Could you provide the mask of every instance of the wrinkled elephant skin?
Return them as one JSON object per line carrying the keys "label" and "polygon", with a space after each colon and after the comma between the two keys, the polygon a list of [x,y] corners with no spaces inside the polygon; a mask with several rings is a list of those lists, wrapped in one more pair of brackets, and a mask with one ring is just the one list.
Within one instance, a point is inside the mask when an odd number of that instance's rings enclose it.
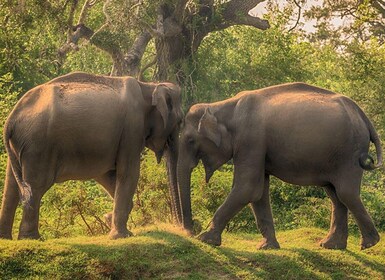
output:
{"label": "wrinkled elephant skin", "polygon": [[0,219],[0,238],[12,238],[11,231],[17,204],[20,200],[24,203],[23,214],[19,232],[19,239],[28,238],[39,238],[38,225],[40,201],[45,192],[55,183],[70,180],[81,180],[94,179],[100,183],[114,199],[114,208],[110,217],[111,227],[110,238],[115,239],[133,235],[127,229],[127,220],[133,205],[132,199],[138,183],[140,164],[140,154],[145,146],[154,151],[159,161],[165,150],[171,162],[168,166],[170,179],[174,184],[170,190],[173,197],[174,212],[180,213],[179,194],[173,192],[177,191],[176,179],[177,147],[179,128],[182,117],[180,88],[172,83],[142,83],[131,77],[111,77],[75,72],[55,79],[32,89],[21,98],[9,116],[4,129],[4,141],[8,155],[8,160]]}
{"label": "wrinkled elephant skin", "polygon": [[[209,230],[198,237],[203,241],[217,246],[221,244],[221,234],[229,220],[245,206],[250,203],[263,238],[258,249],[280,248],[276,239],[269,197],[269,177],[275,176],[286,182],[299,185],[323,186],[332,202],[332,213],[330,230],[326,238],[322,240],[320,245],[326,248],[346,248],[348,233],[348,209],[352,213],[362,234],[361,248],[365,249],[374,245],[380,240],[377,231],[360,198],[360,187],[363,170],[372,170],[382,165],[382,154],[380,140],[372,124],[361,109],[350,98],[323,89],[302,83],[290,83],[252,91],[242,92],[231,98],[223,101],[209,104],[197,104],[191,107],[185,118],[179,144],[179,158],[177,168],[178,180],[182,211],[183,226],[188,230],[193,228],[190,196],[191,172],[200,160],[202,160],[208,181],[215,170],[232,158],[234,163],[233,188],[223,204],[218,208],[212,220]],[[377,165],[367,153],[371,141],[375,144],[377,155]]]}

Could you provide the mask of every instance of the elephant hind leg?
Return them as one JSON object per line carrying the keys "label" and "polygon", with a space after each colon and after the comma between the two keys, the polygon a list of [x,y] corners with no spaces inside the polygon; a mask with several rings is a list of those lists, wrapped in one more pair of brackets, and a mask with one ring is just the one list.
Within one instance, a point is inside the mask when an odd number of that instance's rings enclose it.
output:
{"label": "elephant hind leg", "polygon": [[34,192],[29,205],[23,207],[23,211],[22,218],[19,230],[19,234],[18,239],[40,239],[40,235],[38,230],[39,214],[40,205],[42,194],[37,192]]}
{"label": "elephant hind leg", "polygon": [[27,182],[31,185],[32,193],[29,204],[23,207],[23,211],[21,223],[20,223],[18,239],[39,239],[40,236],[38,228],[39,222],[39,213],[41,200],[43,196],[53,184],[54,181],[53,174],[55,174],[53,170],[48,168],[48,165],[33,165],[36,163],[32,161],[24,163],[23,172],[23,176],[26,182]]}
{"label": "elephant hind leg", "polygon": [[331,200],[332,204],[332,209],[330,227],[328,235],[324,239],[320,241],[320,246],[329,249],[346,249],[347,244],[348,232],[348,210],[346,206],[341,202],[336,193],[335,187],[332,185],[328,185],[323,187],[324,188],[328,196]]}
{"label": "elephant hind leg", "polygon": [[2,204],[0,212],[0,238],[8,239],[12,239],[12,230],[16,209],[19,202],[19,193],[18,186],[11,168],[10,161],[8,160],[6,173],[5,186],[4,185]]}
{"label": "elephant hind leg", "polygon": [[269,175],[266,174],[265,176],[263,193],[261,198],[257,201],[251,202],[251,206],[256,220],[257,225],[264,239],[258,244],[258,249],[276,249],[281,248],[276,238],[275,233],[273,218],[271,209],[269,191]]}
{"label": "elephant hind leg", "polygon": [[361,249],[365,249],[373,246],[379,242],[380,237],[370,216],[364,206],[361,200],[360,195],[361,176],[353,176],[350,174],[359,174],[359,172],[355,173],[350,172],[345,178],[346,179],[338,184],[334,184],[337,196],[342,203],[348,208],[353,215],[357,223],[360,230],[362,236],[361,243]]}

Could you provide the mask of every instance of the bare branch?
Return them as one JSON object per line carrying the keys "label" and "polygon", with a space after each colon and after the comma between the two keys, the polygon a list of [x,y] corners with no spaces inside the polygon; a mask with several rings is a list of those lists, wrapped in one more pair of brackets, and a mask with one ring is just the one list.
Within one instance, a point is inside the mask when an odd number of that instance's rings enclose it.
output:
{"label": "bare branch", "polygon": [[267,0],[232,0],[223,4],[226,8],[225,15],[226,13],[232,15],[236,13],[243,14],[248,14],[250,10],[254,8],[259,4],[266,1]]}
{"label": "bare branch", "polygon": [[258,17],[254,17],[249,15],[249,11],[255,7],[260,3],[266,0],[250,0],[246,1],[238,0],[232,0],[224,4],[225,9],[223,13],[223,17],[225,21],[221,24],[223,28],[236,24],[249,25],[255,27],[259,29],[264,30],[268,29],[270,26],[267,20],[262,19]]}
{"label": "bare branch", "polygon": [[64,56],[69,52],[73,50],[78,50],[78,46],[77,45],[79,40],[82,38],[89,40],[92,36],[94,33],[91,29],[87,27],[83,24],[79,24],[72,29],[68,39],[67,41],[58,51],[60,56]]}
{"label": "bare branch", "polygon": [[58,54],[63,58],[69,52],[73,50],[78,51],[78,41],[82,38],[89,40],[94,33],[92,30],[84,25],[84,22],[86,18],[88,10],[96,3],[96,0],[86,0],[82,8],[77,25],[73,27],[74,16],[76,9],[78,5],[78,0],[73,0],[71,5],[70,12],[67,22],[67,40],[65,44],[59,49]]}
{"label": "bare branch", "polygon": [[70,12],[67,23],[69,28],[70,27],[73,25],[73,20],[76,8],[78,4],[78,0],[73,0],[72,3],[70,10]]}
{"label": "bare branch", "polygon": [[132,47],[129,51],[125,56],[124,58],[127,65],[130,70],[128,73],[129,75],[136,76],[139,72],[139,67],[143,56],[148,44],[152,37],[150,33],[146,32],[144,32],[138,36],[134,42]]}
{"label": "bare branch", "polygon": [[76,8],[78,4],[78,0],[73,0],[72,3],[70,10],[70,12],[67,23],[67,43],[69,42],[72,34],[72,29],[74,16]]}
{"label": "bare branch", "polygon": [[371,1],[372,6],[380,13],[383,18],[385,18],[385,1],[379,0],[375,0]]}
{"label": "bare branch", "polygon": [[87,16],[88,10],[95,4],[97,0],[87,0],[85,1],[80,14],[79,17],[77,25],[78,24],[82,24],[84,23]]}
{"label": "bare branch", "polygon": [[288,30],[288,32],[290,32],[294,30],[298,25],[301,17],[301,12],[302,8],[300,4],[295,0],[293,0],[293,1],[298,8],[298,14],[297,19],[295,25]]}
{"label": "bare branch", "polygon": [[138,79],[139,81],[143,81],[144,79],[144,72],[150,67],[156,64],[158,57],[157,59],[157,55],[155,55],[153,59],[148,63],[141,68],[138,74]]}

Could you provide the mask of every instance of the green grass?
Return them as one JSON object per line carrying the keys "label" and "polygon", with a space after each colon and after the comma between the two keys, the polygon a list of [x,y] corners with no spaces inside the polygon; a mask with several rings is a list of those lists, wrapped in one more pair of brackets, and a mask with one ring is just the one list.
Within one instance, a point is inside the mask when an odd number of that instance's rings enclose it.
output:
{"label": "green grass", "polygon": [[359,237],[350,236],[347,250],[328,250],[320,248],[317,243],[327,232],[319,229],[309,228],[281,232],[277,232],[281,246],[280,250],[259,251],[255,248],[261,235],[253,234],[224,234],[222,247],[215,248],[202,243],[193,238],[187,237],[185,233],[169,225],[159,225],[140,229],[135,231],[136,236],[122,240],[109,240],[106,236],[54,239],[46,241],[0,241],[0,279],[238,279],[385,279],[385,234],[382,234],[382,241],[374,247],[363,251],[359,249]]}

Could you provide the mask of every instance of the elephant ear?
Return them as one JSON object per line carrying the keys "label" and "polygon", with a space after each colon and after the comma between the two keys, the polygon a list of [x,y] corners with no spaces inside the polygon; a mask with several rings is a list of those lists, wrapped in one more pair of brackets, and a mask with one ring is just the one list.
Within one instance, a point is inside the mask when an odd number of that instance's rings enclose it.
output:
{"label": "elephant ear", "polygon": [[157,109],[160,113],[163,120],[164,128],[168,127],[167,126],[169,113],[168,101],[170,98],[169,96],[167,87],[164,86],[160,84],[155,87],[155,88],[152,94],[152,106],[156,106]]}
{"label": "elephant ear", "polygon": [[207,107],[199,122],[198,128],[198,132],[209,139],[210,140],[218,147],[220,146],[221,140],[221,134],[218,127],[218,123],[216,118],[212,113],[209,107]]}

